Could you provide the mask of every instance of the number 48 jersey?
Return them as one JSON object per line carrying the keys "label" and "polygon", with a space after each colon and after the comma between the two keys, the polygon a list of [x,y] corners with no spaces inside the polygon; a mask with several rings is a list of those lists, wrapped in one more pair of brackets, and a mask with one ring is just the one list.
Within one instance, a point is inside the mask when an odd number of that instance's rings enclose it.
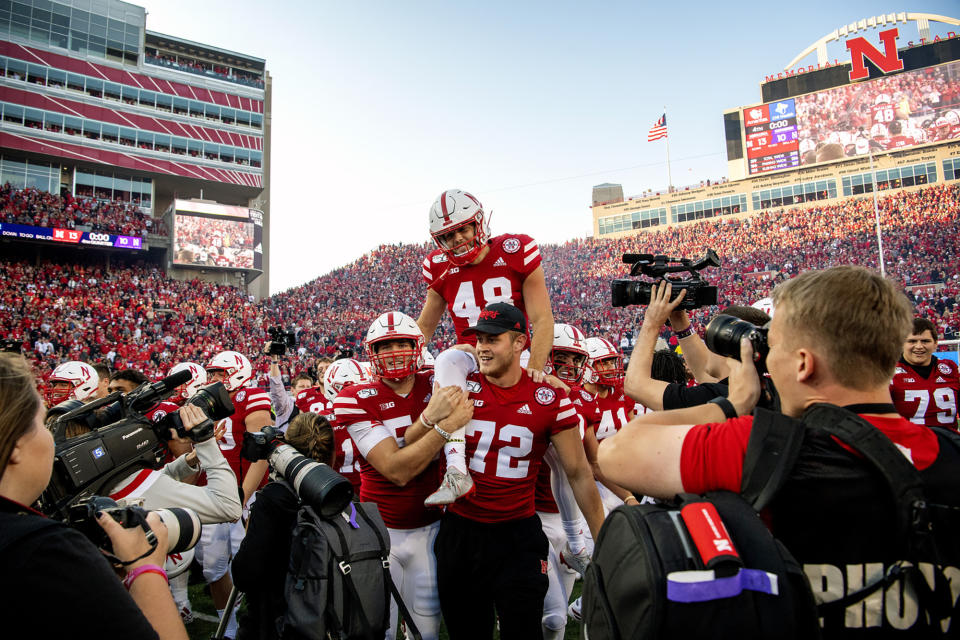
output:
{"label": "number 48 jersey", "polygon": [[925,378],[912,367],[902,361],[898,362],[890,387],[892,397],[898,412],[913,423],[930,427],[937,426],[957,430],[957,399],[960,394],[960,382],[957,365],[949,360],[937,359],[934,355],[929,376]]}
{"label": "number 48 jersey", "polygon": [[492,238],[489,243],[490,250],[480,263],[457,267],[451,264],[444,253],[437,248],[423,260],[422,274],[429,288],[434,290],[444,299],[453,320],[458,342],[476,344],[475,335],[463,336],[464,330],[477,322],[481,310],[488,304],[502,302],[514,305],[526,315],[523,299],[522,285],[526,278],[542,264],[538,244],[531,237],[520,234],[505,234]]}

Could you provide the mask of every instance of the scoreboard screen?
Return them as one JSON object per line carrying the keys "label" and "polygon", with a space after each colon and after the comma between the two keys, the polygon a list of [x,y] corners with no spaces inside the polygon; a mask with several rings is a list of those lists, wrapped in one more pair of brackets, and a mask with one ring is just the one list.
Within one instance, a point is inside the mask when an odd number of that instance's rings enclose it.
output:
{"label": "scoreboard screen", "polygon": [[746,150],[749,173],[754,174],[798,167],[800,162],[797,116],[794,98],[771,103],[764,104],[744,109],[742,113],[746,138]]}
{"label": "scoreboard screen", "polygon": [[262,270],[262,212],[244,207],[180,200],[176,200],[174,209],[173,262],[178,265],[195,267],[250,270]]}

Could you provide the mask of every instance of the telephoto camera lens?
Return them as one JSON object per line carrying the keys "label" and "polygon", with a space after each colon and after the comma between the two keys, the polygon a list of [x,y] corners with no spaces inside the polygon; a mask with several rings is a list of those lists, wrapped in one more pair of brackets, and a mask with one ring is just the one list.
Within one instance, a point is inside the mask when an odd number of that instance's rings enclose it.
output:
{"label": "telephoto camera lens", "polygon": [[706,328],[705,337],[705,342],[708,349],[716,354],[740,360],[740,341],[745,337],[749,339],[753,347],[755,363],[760,371],[765,370],[765,359],[769,350],[767,342],[767,327],[762,328],[748,322],[729,315],[719,314],[712,319]]}
{"label": "telephoto camera lens", "polygon": [[168,509],[158,509],[154,511],[162,520],[168,531],[168,554],[183,552],[194,547],[198,542],[202,529],[197,513],[191,509],[185,508],[170,508]]}
{"label": "telephoto camera lens", "polygon": [[350,502],[353,496],[353,488],[349,481],[325,464],[319,463],[302,455],[291,445],[280,445],[269,455],[269,462],[272,468],[292,486],[302,502],[309,505],[324,518],[330,518],[341,512]]}

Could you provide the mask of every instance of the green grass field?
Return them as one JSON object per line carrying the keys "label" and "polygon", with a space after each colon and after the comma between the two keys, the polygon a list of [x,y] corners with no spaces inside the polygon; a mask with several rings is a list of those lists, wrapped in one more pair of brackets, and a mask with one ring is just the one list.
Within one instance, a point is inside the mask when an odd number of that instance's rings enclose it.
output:
{"label": "green grass field", "polygon": [[[192,606],[194,613],[200,613],[205,616],[216,617],[216,613],[206,585],[201,582],[194,584],[192,578],[189,590]],[[195,617],[194,621],[186,627],[191,640],[209,640],[217,629],[217,623]],[[579,640],[583,637],[579,624],[571,621],[567,625],[565,633],[565,640]],[[580,595],[582,582],[578,581],[575,585],[573,591],[574,598]],[[441,625],[440,640],[449,640],[446,630]],[[495,632],[494,637],[498,639],[499,635]]]}

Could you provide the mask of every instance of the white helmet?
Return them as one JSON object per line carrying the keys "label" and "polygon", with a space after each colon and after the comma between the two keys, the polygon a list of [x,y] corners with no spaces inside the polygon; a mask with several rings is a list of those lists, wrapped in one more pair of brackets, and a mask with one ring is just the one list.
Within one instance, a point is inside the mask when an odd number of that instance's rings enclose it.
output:
{"label": "white helmet", "polygon": [[751,306],[760,310],[767,314],[771,319],[774,314],[774,306],[773,301],[771,297],[765,297],[753,303]]}
{"label": "white helmet", "polygon": [[[586,340],[588,355],[588,382],[614,386],[620,384],[624,378],[623,358],[618,348],[607,339],[596,337],[591,337]],[[605,363],[603,367],[597,369],[597,363]]]}
{"label": "white helmet", "polygon": [[324,376],[324,393],[328,400],[333,401],[342,389],[353,384],[359,384],[372,382],[372,378],[357,360],[350,358],[343,358],[333,362],[327,369]]}
{"label": "white helmet", "polygon": [[[478,199],[469,193],[458,189],[444,191],[431,206],[429,217],[430,233],[437,246],[447,257],[452,264],[462,266],[470,263],[475,259],[490,238],[488,224],[481,204]],[[473,240],[450,248],[441,240],[442,236],[470,223],[475,223],[475,234]]]}
{"label": "white helmet", "polygon": [[876,107],[880,105],[886,104],[891,102],[890,95],[882,93],[876,96],[874,103]]}
{"label": "white helmet", "polygon": [[[44,391],[44,398],[48,407],[53,407],[67,400],[74,399],[82,401],[93,399],[97,391],[99,383],[99,377],[95,369],[89,364],[78,361],[71,361],[58,365],[47,379],[47,387]],[[48,386],[53,383],[69,383],[73,387],[69,389],[55,390]]]}
{"label": "white helmet", "polygon": [[944,113],[944,118],[952,125],[960,125],[960,114],[955,110],[951,110]]}
{"label": "white helmet", "polygon": [[[365,347],[375,374],[380,377],[390,379],[400,379],[416,373],[422,366],[423,334],[414,320],[408,315],[398,312],[388,312],[381,315],[371,324],[365,339]],[[393,340],[410,340],[413,344],[411,349],[391,352],[387,354],[378,355],[375,347],[378,343]]]}
{"label": "white helmet", "polygon": [[[578,383],[582,379],[588,355],[586,337],[579,329],[571,325],[560,323],[554,323],[554,331],[553,346],[550,356],[550,360],[554,375],[566,382]],[[558,352],[573,354],[575,358],[574,364],[560,363],[555,359]]]}
{"label": "white helmet", "polygon": [[435,364],[435,359],[433,355],[425,345],[422,350],[423,368],[428,368],[432,369]]}
{"label": "white helmet", "polygon": [[168,578],[176,577],[188,570],[193,561],[196,552],[192,548],[182,551],[167,555],[164,566],[164,570]]}
{"label": "white helmet", "polygon": [[247,357],[237,351],[224,351],[214,356],[206,368],[207,372],[220,370],[225,371],[227,376],[224,384],[228,391],[233,392],[246,385],[253,377],[252,365]]}
{"label": "white helmet", "polygon": [[207,375],[206,371],[201,365],[191,362],[183,362],[174,366],[168,371],[167,376],[169,376],[184,370],[188,370],[192,376],[190,381],[177,387],[178,397],[184,400],[186,400],[193,396],[199,389],[207,383]]}
{"label": "white helmet", "polygon": [[372,379],[376,375],[374,369],[372,363],[368,361],[359,361],[359,364],[366,374],[366,375]]}

